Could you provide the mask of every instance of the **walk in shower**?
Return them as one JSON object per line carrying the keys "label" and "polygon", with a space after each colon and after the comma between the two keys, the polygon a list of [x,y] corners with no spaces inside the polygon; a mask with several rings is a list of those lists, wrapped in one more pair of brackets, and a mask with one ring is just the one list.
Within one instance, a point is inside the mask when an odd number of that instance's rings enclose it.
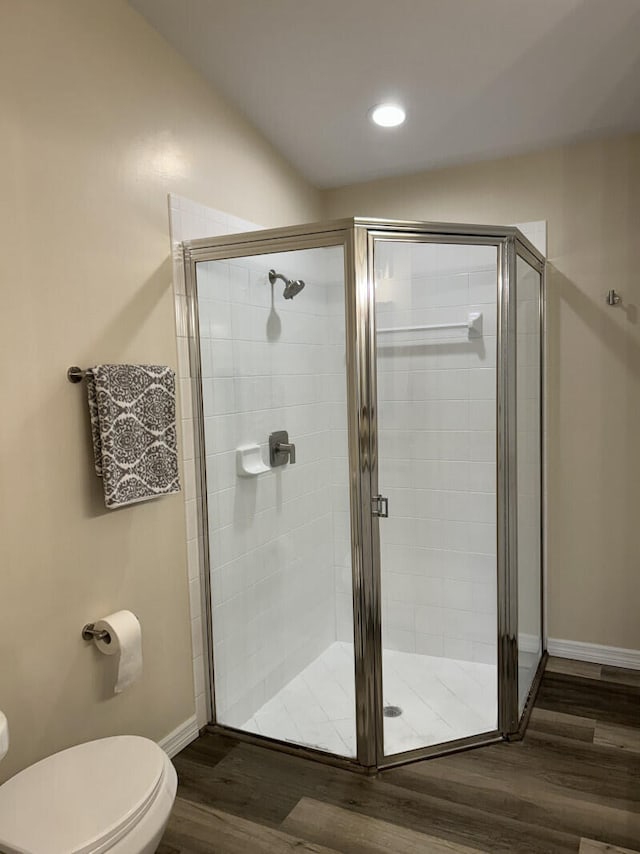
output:
{"label": "walk in shower", "polygon": [[205,564],[212,726],[276,746],[371,769],[516,735],[522,727],[545,660],[542,596],[542,383],[544,258],[516,228],[356,219],[189,241],[184,246],[198,438],[200,526]]}

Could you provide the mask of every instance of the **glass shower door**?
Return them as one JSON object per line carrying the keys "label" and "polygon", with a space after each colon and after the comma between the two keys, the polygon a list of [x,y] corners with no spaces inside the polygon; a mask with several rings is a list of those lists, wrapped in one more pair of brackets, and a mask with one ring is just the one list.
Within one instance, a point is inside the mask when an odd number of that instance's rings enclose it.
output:
{"label": "glass shower door", "polygon": [[196,264],[206,477],[216,723],[238,730],[347,757],[356,757],[356,743],[345,344],[344,251],[342,245],[205,260]]}
{"label": "glass shower door", "polygon": [[379,519],[382,631],[383,753],[386,757],[497,730],[497,652],[496,379],[498,271],[497,241],[448,238],[379,238],[374,241],[373,260],[375,293],[378,453],[378,491],[388,499],[388,517]]}

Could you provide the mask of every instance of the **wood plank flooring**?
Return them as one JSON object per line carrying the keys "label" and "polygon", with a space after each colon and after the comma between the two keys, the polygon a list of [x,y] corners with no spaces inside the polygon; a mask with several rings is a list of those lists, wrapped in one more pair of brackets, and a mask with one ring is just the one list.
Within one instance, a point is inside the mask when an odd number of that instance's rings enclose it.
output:
{"label": "wood plank flooring", "polygon": [[549,660],[526,736],[521,742],[494,745],[391,769],[369,777],[215,735],[203,735],[174,759],[179,777],[178,797],[158,854],[274,854],[278,851],[325,854],[566,854],[640,854],[640,672],[558,659]]}

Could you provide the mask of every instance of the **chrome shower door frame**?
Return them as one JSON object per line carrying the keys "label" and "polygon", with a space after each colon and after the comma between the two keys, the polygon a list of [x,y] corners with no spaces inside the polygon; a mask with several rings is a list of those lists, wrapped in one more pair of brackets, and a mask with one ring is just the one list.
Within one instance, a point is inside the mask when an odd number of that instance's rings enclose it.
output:
{"label": "chrome shower door frame", "polygon": [[[367,315],[362,303],[368,282],[359,275],[363,269],[366,275],[366,240],[360,243],[351,219],[188,241],[183,242],[183,251],[188,313],[190,370],[196,428],[194,437],[197,466],[197,495],[203,608],[206,624],[210,729],[239,739],[356,770],[375,770],[375,722],[371,697],[373,681],[363,637],[370,633],[371,594],[370,563],[364,557],[370,553],[370,501],[362,491],[368,482],[359,475],[370,466],[368,459],[361,460],[361,453],[366,453],[367,413],[362,411],[362,383],[366,381],[367,371],[361,360],[360,340],[365,331],[363,319]],[[196,264],[207,261],[342,245],[344,253],[344,288],[346,365],[352,579],[354,614],[354,639],[357,755],[355,759],[338,757],[324,751],[242,731],[219,723],[216,716],[215,699],[215,669],[213,651],[212,599],[208,521],[207,484]]]}
{"label": "chrome shower door frame", "polygon": [[[370,606],[377,609],[372,639],[373,648],[368,655],[375,674],[374,696],[376,711],[376,765],[380,769],[497,741],[514,736],[519,730],[518,710],[517,547],[516,395],[516,330],[515,326],[516,246],[544,268],[544,260],[533,246],[516,228],[468,224],[426,223],[356,220],[356,227],[367,230],[368,308],[368,348],[361,361],[368,365],[370,375],[367,379],[369,424],[369,456],[373,462],[370,471],[370,496],[378,495],[378,443],[376,379],[377,371],[374,282],[374,255],[376,241],[412,243],[440,243],[494,246],[497,252],[497,300],[498,314],[496,362],[497,370],[497,457],[497,626],[498,714],[496,730],[389,756],[384,755],[382,682],[380,520],[372,516],[372,583],[374,590],[370,598]],[[530,692],[533,697],[538,683],[537,679]]]}
{"label": "chrome shower door frame", "polygon": [[[370,771],[513,737],[518,731],[517,551],[516,408],[515,296],[516,254],[526,253],[542,272],[540,306],[541,348],[544,352],[544,258],[516,228],[508,227],[351,218],[342,220],[187,241],[183,245],[188,314],[191,388],[194,406],[197,495],[203,606],[207,628],[208,694],[211,729],[239,739],[351,769]],[[324,751],[247,733],[217,723],[215,707],[212,610],[208,530],[207,488],[196,269],[198,262],[332,246],[343,246],[348,436],[357,749],[356,759],[338,757]],[[376,240],[494,245],[498,252],[497,407],[497,534],[498,598],[497,621],[498,657],[498,725],[495,731],[385,757],[383,739],[381,580],[379,520],[372,510],[372,498],[377,495],[378,473],[375,302],[373,256]],[[546,642],[543,622],[543,657],[531,693],[533,697],[544,665]],[[541,369],[541,407],[544,399],[544,374]]]}

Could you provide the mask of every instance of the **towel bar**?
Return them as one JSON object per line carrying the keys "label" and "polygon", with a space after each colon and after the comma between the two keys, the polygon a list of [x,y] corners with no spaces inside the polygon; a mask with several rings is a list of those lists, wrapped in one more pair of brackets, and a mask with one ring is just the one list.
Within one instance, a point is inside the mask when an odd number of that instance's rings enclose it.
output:
{"label": "towel bar", "polygon": [[475,338],[482,337],[482,324],[483,316],[481,312],[469,312],[467,320],[463,322],[442,323],[436,324],[381,328],[376,329],[378,334],[414,332],[449,329],[466,329],[470,338]]}
{"label": "towel bar", "polygon": [[98,640],[103,640],[107,643],[111,643],[111,637],[109,633],[106,629],[96,630],[94,623],[87,623],[82,630],[82,638],[87,641]]}

